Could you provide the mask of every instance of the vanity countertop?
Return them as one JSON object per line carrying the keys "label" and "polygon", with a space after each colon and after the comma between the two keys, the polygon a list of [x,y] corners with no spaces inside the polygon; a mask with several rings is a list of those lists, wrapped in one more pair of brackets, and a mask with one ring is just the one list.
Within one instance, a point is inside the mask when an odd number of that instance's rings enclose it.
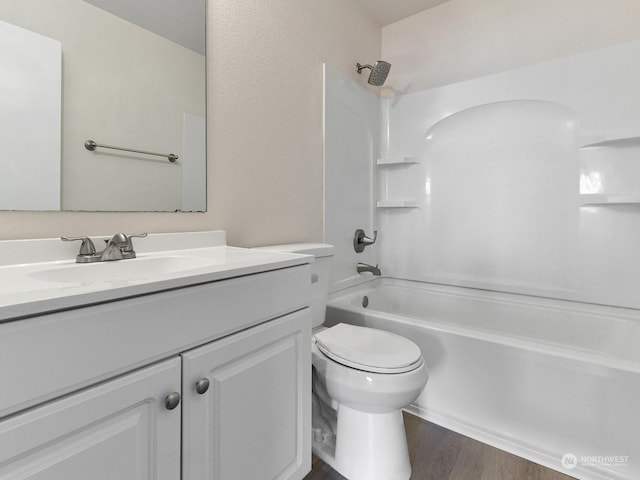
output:
{"label": "vanity countertop", "polygon": [[[138,258],[126,260],[85,264],[74,263],[79,244],[50,239],[0,241],[0,322],[125,298],[306,264],[314,260],[309,256],[226,246],[226,233],[221,231],[165,234],[152,234],[145,238],[133,240]],[[95,236],[96,245],[104,236]]]}

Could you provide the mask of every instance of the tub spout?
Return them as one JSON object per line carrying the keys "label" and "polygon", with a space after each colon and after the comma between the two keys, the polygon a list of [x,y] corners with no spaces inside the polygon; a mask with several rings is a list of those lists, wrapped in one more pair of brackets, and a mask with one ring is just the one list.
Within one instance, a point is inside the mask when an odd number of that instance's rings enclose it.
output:
{"label": "tub spout", "polygon": [[357,272],[360,273],[366,272],[370,272],[375,276],[379,276],[381,275],[381,271],[378,267],[378,265],[374,266],[368,264],[362,263],[358,263],[357,266]]}

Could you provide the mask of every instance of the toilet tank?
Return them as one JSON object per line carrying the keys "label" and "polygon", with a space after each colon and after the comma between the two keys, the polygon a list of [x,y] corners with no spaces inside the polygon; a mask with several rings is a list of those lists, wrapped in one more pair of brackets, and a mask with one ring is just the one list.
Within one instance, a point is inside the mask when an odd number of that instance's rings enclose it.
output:
{"label": "toilet tank", "polygon": [[257,247],[256,249],[268,250],[299,254],[313,255],[315,259],[311,264],[312,282],[311,289],[311,302],[312,324],[314,328],[323,324],[328,296],[331,273],[331,264],[335,249],[333,245],[318,243],[296,243],[294,244],[287,244]]}

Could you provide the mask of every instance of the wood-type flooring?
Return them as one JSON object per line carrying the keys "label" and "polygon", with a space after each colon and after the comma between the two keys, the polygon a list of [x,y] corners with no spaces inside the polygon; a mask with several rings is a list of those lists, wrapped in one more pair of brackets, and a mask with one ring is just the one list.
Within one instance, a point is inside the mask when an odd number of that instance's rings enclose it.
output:
{"label": "wood-type flooring", "polygon": [[[456,433],[404,412],[404,419],[412,468],[411,480],[573,480],[573,477],[566,475]],[[311,472],[303,480],[347,480],[314,455]]]}

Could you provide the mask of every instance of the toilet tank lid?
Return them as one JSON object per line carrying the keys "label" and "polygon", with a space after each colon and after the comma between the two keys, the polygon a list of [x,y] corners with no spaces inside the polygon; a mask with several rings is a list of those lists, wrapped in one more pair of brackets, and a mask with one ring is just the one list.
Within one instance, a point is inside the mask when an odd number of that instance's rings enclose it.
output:
{"label": "toilet tank lid", "polygon": [[273,245],[267,246],[255,247],[256,249],[276,251],[290,253],[303,254],[312,255],[317,258],[330,256],[334,256],[335,248],[333,245],[322,243],[291,243],[289,244]]}

